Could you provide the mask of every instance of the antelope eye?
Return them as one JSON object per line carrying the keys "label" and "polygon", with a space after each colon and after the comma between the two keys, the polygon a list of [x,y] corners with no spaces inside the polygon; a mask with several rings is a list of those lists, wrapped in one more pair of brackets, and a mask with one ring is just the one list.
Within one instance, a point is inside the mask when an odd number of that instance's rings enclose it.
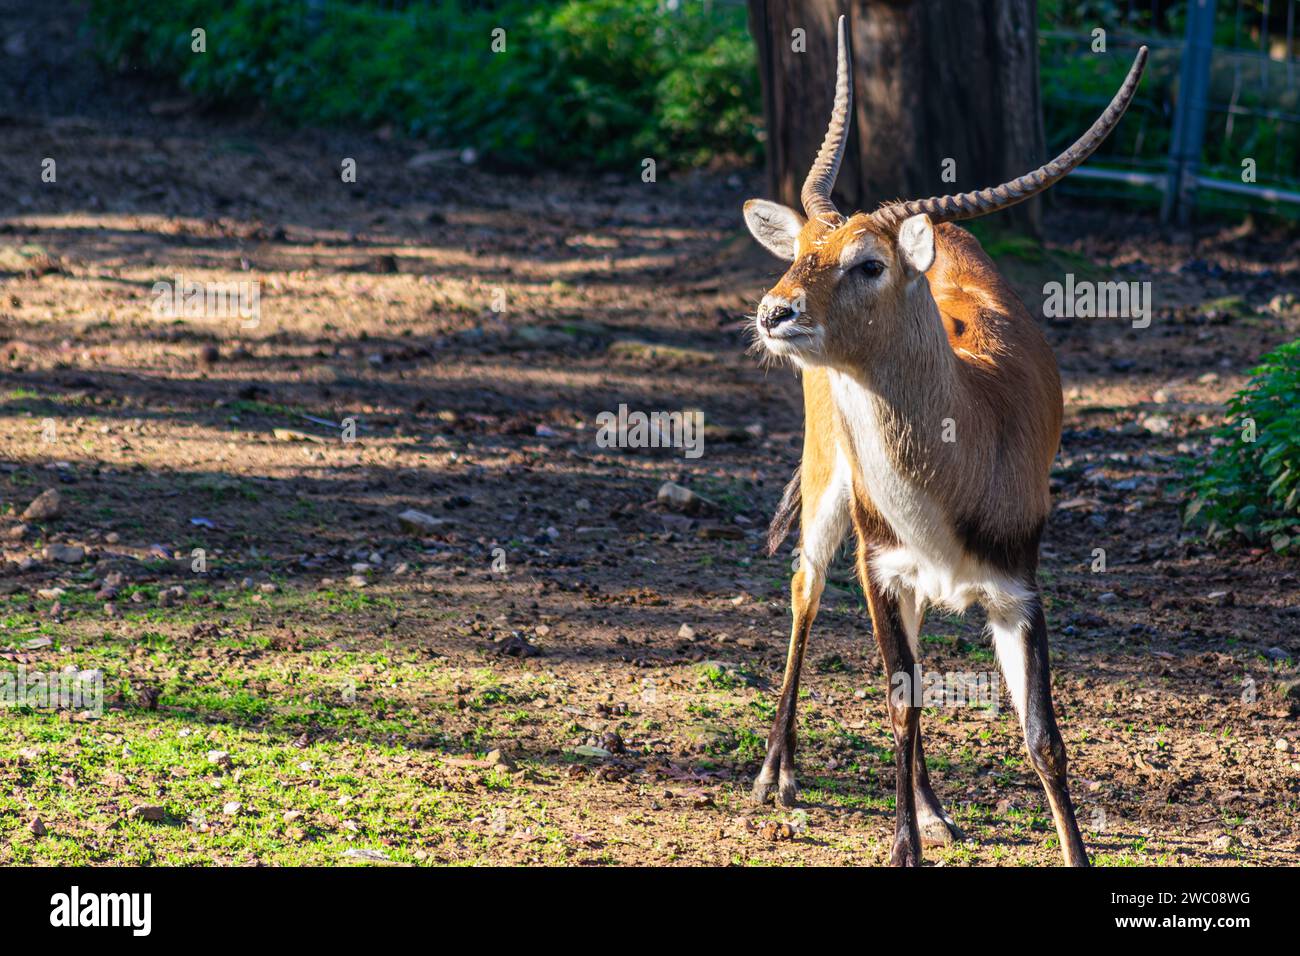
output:
{"label": "antelope eye", "polygon": [[869,278],[875,278],[881,275],[885,268],[884,263],[878,260],[866,260],[857,267],[861,274]]}

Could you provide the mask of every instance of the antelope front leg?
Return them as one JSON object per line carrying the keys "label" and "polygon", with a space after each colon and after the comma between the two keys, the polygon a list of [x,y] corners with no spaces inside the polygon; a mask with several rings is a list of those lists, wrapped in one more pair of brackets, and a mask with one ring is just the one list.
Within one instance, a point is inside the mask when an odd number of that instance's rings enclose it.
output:
{"label": "antelope front leg", "polygon": [[804,653],[824,585],[824,572],[801,561],[800,569],[792,578],[792,629],[785,671],[775,720],[768,737],[766,756],[761,770],[753,785],[752,796],[756,802],[764,803],[779,783],[775,801],[785,808],[794,807],[797,789],[794,762],[796,743],[796,709],[799,684]]}
{"label": "antelope front leg", "polygon": [[1087,867],[1089,862],[1077,823],[1067,784],[1067,756],[1055,718],[1051,694],[1047,633],[1044,613],[1039,596],[1036,592],[1022,614],[989,614],[997,654],[1010,695],[1019,715],[1029,756],[1043,785],[1054,820],[1066,865]]}

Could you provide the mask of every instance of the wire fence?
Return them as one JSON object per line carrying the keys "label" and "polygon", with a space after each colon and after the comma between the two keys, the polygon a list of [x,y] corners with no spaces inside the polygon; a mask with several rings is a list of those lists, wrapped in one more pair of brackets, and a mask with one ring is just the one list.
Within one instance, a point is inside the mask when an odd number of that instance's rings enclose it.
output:
{"label": "wire fence", "polygon": [[[1287,208],[1293,216],[1300,211],[1300,47],[1297,41],[1300,0],[1079,0],[1043,0],[1040,22],[1040,61],[1045,78],[1044,107],[1049,132],[1064,128],[1082,106],[1096,110],[1106,101],[1139,44],[1152,48],[1147,77],[1125,124],[1132,130],[1074,175],[1115,189],[1125,195],[1144,195],[1160,202],[1163,217],[1185,224],[1196,209]],[[1097,76],[1106,76],[1109,87],[1097,84]],[[1110,61],[1099,69],[1091,67],[1099,59]]]}

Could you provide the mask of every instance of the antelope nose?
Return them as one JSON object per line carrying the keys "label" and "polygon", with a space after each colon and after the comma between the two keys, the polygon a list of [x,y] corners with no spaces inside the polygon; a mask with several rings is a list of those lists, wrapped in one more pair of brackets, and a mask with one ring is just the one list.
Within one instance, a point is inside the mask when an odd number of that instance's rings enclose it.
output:
{"label": "antelope nose", "polygon": [[769,297],[764,297],[758,308],[757,317],[762,328],[767,331],[773,331],[782,324],[794,318],[797,313],[786,300]]}

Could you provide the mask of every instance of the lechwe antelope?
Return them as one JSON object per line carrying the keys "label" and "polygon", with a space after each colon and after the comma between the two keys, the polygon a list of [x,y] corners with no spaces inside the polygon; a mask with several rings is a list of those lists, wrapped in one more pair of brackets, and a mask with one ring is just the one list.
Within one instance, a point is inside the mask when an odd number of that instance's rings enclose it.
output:
{"label": "lechwe antelope", "polygon": [[895,739],[897,810],[892,863],[916,866],[923,846],[947,843],[959,834],[931,787],[923,754],[916,694],[898,688],[919,688],[918,633],[927,606],[964,610],[973,602],[983,604],[1005,682],[1021,723],[1030,758],[1045,788],[1067,865],[1088,865],[1067,786],[1065,749],[1052,710],[1046,625],[1036,578],[1040,534],[1050,508],[1048,475],[1061,435],[1062,398],[1055,358],[1027,310],[970,233],[948,223],[1004,209],[1049,187],[1085,160],[1117,125],[1136,89],[1147,57],[1144,46],[1111,104],[1082,138],[1052,162],[1009,183],[983,191],[889,204],[869,214],[840,215],[830,197],[847,138],[851,88],[847,30],[840,18],[834,105],[828,131],[800,195],[807,217],[773,201],[751,200],[743,209],[748,227],[762,246],[792,265],[756,310],[756,337],[763,349],[802,368],[806,432],[801,462],[768,533],[771,551],[784,539],[798,510],[801,522],[798,569],[792,579],[792,632],[779,706],[753,796],[790,806],[795,796],[796,705],[801,666],[830,560],[851,524],[857,539],[857,566],[890,688],[888,706]]}

